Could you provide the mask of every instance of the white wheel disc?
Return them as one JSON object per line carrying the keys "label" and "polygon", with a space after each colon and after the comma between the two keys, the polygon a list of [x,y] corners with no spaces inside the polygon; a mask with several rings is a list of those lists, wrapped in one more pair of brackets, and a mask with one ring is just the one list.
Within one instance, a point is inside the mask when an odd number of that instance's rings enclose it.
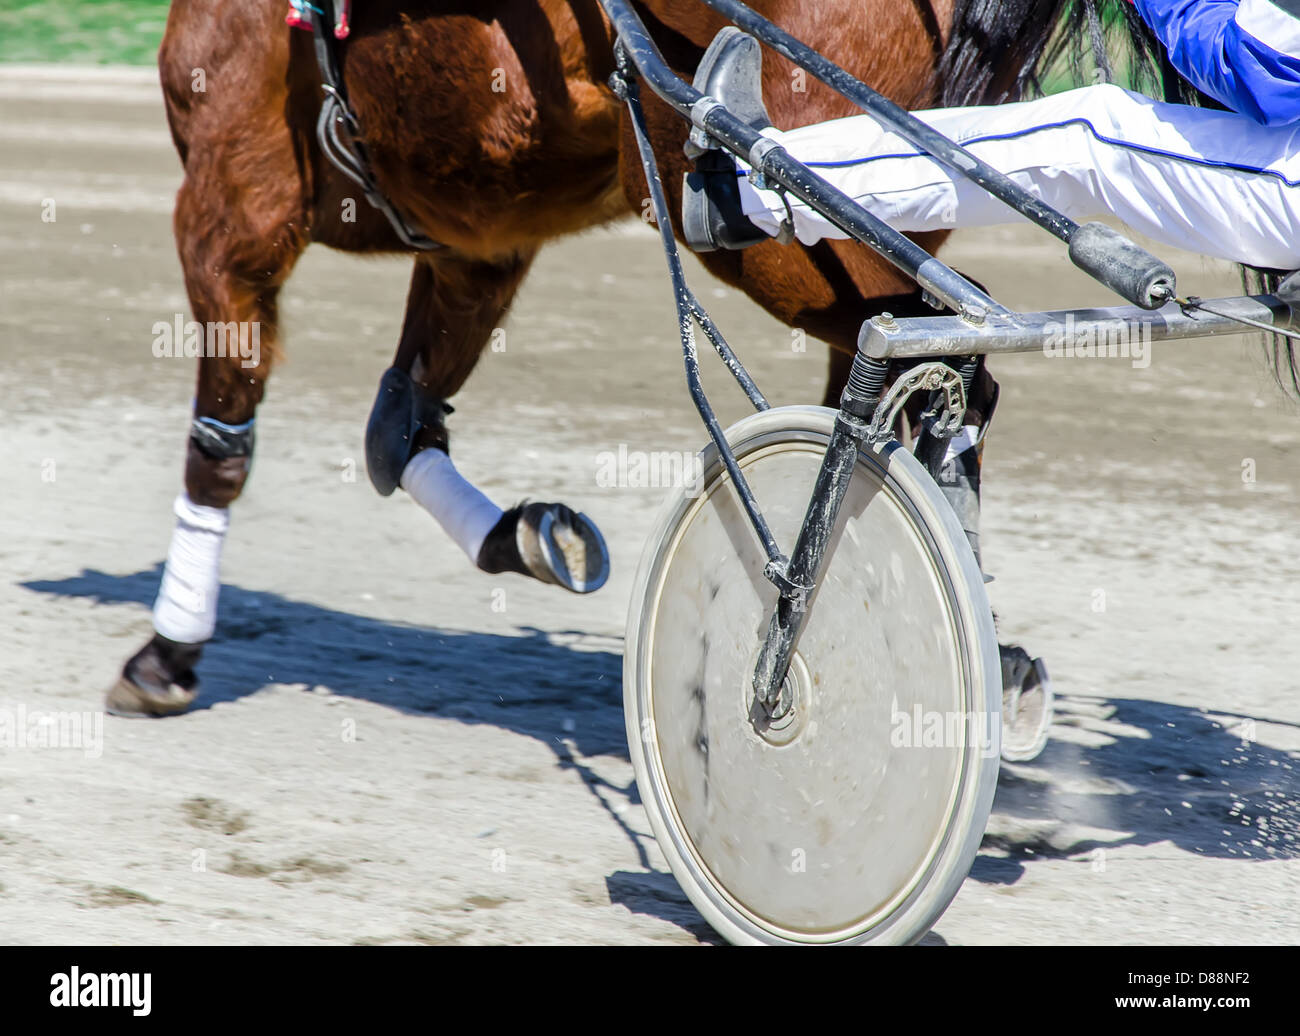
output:
{"label": "white wheel disc", "polygon": [[[951,900],[974,859],[989,811],[998,773],[1001,689],[998,648],[982,578],[959,524],[934,483],[910,454],[895,445],[860,452],[789,677],[795,696],[794,713],[770,725],[754,704],[751,675],[778,591],[763,575],[766,557],[713,446],[703,452],[703,483],[683,490],[667,503],[642,559],[629,615],[624,678],[629,745],[642,799],[668,863],[691,900],[716,930],[733,942],[911,942],[921,937]],[[782,551],[792,551],[836,415],[820,407],[785,407],[753,415],[727,431],[729,441]]]}

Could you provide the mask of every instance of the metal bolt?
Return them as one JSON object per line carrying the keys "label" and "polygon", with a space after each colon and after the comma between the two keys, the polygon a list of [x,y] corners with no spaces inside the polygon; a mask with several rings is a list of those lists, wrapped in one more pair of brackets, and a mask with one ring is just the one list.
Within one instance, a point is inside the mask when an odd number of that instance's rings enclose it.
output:
{"label": "metal bolt", "polygon": [[879,316],[874,319],[877,326],[883,329],[893,329],[897,327],[897,323],[892,314],[888,312],[882,312]]}

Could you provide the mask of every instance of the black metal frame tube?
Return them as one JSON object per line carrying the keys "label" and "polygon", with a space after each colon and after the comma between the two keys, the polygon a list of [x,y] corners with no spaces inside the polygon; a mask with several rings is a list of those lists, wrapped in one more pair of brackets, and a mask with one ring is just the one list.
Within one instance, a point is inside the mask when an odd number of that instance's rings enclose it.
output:
{"label": "black metal frame tube", "polygon": [[688,386],[693,401],[720,455],[771,565],[784,567],[784,558],[729,445],[703,388],[692,324],[693,320],[698,321],[728,367],[758,410],[769,409],[767,402],[738,358],[727,344],[686,283],[670,221],[656,160],[648,137],[634,69],[628,67],[626,55],[620,47],[618,55],[617,89],[628,109],[672,282]]}
{"label": "black metal frame tube", "polygon": [[881,399],[889,369],[888,362],[857,353],[841,398],[841,405],[787,569],[788,589],[784,590],[773,611],[756,666],[752,684],[756,698],[772,719],[781,718],[793,703],[782,691],[792,654],[807,619],[810,601],[836,521],[851,479],[861,445],[869,429],[869,423]]}
{"label": "black metal frame tube", "polygon": [[864,243],[958,313],[1008,313],[1006,309],[966,279],[789,156],[782,147],[730,113],[723,105],[701,94],[670,69],[627,0],[600,0],[631,63],[655,94],[732,153],[746,159],[759,174],[815,208],[846,233]]}
{"label": "black metal frame tube", "polygon": [[850,100],[922,151],[947,165],[1055,236],[1067,243],[1080,225],[1046,204],[1013,181],[903,108],[868,87],[841,67],[788,34],[738,0],[699,0],[765,44]]}
{"label": "black metal frame tube", "polygon": [[[1100,223],[1077,224],[980,159],[737,0],[699,0],[852,101],[929,156],[945,164],[1069,245],[1069,256],[1076,266],[1132,303],[1151,310],[1177,295],[1174,270],[1120,233]],[[699,105],[700,95],[669,70],[626,0],[600,0],[621,36],[632,41],[633,58],[654,90],[691,121],[767,177],[801,198],[847,233],[870,246],[962,315],[975,310],[1005,312],[998,304],[972,297],[973,286],[796,162],[771,140],[755,148],[755,132],[715,104]]]}

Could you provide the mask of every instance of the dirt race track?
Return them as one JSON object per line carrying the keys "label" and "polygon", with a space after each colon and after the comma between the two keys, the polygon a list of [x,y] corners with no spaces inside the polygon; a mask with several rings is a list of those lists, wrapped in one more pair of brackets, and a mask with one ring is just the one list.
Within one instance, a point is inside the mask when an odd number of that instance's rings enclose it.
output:
{"label": "dirt race track", "polygon": [[[654,235],[635,223],[565,241],[545,251],[507,323],[503,352],[487,352],[451,419],[458,465],[498,501],[561,499],[600,521],[614,558],[608,587],[584,599],[516,577],[483,576],[403,493],[382,500],[365,477],[361,434],[379,375],[392,358],[407,284],[407,264],[310,251],[288,286],[282,311],[289,359],[270,382],[249,489],[231,513],[217,637],[204,658],[202,708],[167,722],[104,719],[102,753],[0,746],[0,941],[114,943],[625,943],[717,941],[665,869],[633,786],[621,715],[621,637],[635,565],[664,489],[601,487],[597,474],[602,451],[695,451],[705,436],[686,394],[662,258]],[[1002,636],[1046,657],[1061,701],[1051,744],[1037,763],[1004,767],[987,840],[964,887],[927,942],[1297,943],[1300,934],[1300,411],[1273,386],[1253,342],[1156,345],[1152,363],[1023,355],[994,364],[1004,392],[986,455],[985,545]],[[180,475],[195,361],[153,356],[151,325],[187,311],[169,228],[179,174],[151,71],[3,66],[0,78],[0,713],[95,710],[122,661],[146,638]],[[1017,308],[1108,302],[1045,236],[1019,228],[958,235],[944,255]],[[814,402],[821,394],[825,349],[793,350],[791,332],[692,266],[700,294],[775,403]],[[1173,255],[1184,294],[1231,294],[1235,272],[1193,256]],[[745,411],[714,365],[709,377],[726,423]]]}

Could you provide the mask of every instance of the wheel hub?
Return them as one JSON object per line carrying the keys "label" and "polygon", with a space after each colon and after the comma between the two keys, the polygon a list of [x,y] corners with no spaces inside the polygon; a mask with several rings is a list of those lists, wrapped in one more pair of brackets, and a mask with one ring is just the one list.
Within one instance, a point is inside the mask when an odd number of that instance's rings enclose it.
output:
{"label": "wheel hub", "polygon": [[[789,745],[797,739],[807,727],[811,702],[811,680],[808,668],[802,656],[797,651],[792,654],[788,671],[782,683],[777,704],[770,710],[759,701],[752,685],[752,668],[749,672],[749,679],[742,681],[742,692],[750,702],[749,721],[754,732],[767,743],[777,747]],[[756,650],[753,661],[756,666],[758,654]]]}

